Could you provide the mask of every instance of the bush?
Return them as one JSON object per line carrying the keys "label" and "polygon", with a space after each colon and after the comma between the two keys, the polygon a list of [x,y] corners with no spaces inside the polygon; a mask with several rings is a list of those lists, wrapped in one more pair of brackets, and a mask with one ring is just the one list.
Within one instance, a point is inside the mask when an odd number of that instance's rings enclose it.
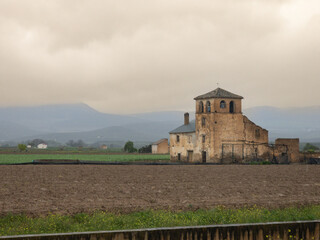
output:
{"label": "bush", "polygon": [[137,150],[138,149],[134,148],[134,145],[132,141],[127,141],[124,147],[124,151],[130,153],[137,152]]}
{"label": "bush", "polygon": [[25,151],[27,147],[25,144],[18,144],[18,149],[21,151]]}
{"label": "bush", "polygon": [[139,149],[139,153],[151,153],[152,152],[152,148],[151,144],[149,145],[144,146]]}
{"label": "bush", "polygon": [[313,145],[309,143],[308,143],[304,146],[303,151],[308,152],[316,152],[314,151],[319,150],[319,148],[318,147]]}

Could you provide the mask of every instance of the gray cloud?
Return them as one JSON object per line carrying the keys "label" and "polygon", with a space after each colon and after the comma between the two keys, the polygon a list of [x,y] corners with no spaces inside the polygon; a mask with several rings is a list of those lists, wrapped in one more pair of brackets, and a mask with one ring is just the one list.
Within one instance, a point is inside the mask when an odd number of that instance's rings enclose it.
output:
{"label": "gray cloud", "polygon": [[244,96],[244,106],[269,105],[285,107],[318,105],[320,100],[317,92],[320,87],[320,46],[320,4],[317,0],[303,1],[299,0],[275,1],[239,1],[235,0],[219,1],[164,0],[160,1],[104,1],[100,0],[54,1],[31,0],[27,1],[0,0],[0,101],[2,106],[84,102],[102,111],[118,113],[127,113],[164,110],[194,109],[193,97],[214,89],[218,81],[221,87]]}

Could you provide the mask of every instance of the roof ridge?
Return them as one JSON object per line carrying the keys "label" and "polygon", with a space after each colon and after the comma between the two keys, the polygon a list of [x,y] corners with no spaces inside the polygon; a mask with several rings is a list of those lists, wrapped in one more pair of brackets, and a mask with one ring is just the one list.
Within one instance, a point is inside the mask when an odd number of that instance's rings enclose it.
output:
{"label": "roof ridge", "polygon": [[173,133],[184,133],[195,132],[195,119],[191,121],[190,120],[189,124],[185,125],[184,124],[180,126],[169,132],[170,134]]}
{"label": "roof ridge", "polygon": [[230,98],[243,99],[243,97],[239,95],[235,94],[223,89],[218,87],[214,90],[209,92],[202,95],[200,95],[194,98],[194,100],[202,99],[213,98]]}
{"label": "roof ridge", "polygon": [[164,141],[168,141],[168,139],[166,138],[161,138],[163,139],[159,139],[158,141],[152,143],[152,145],[156,145]]}

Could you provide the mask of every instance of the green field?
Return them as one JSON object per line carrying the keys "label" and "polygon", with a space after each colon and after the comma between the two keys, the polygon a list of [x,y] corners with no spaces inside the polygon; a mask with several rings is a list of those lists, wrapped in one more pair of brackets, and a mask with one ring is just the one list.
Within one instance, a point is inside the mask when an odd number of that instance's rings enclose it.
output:
{"label": "green field", "polygon": [[170,155],[154,154],[0,154],[0,164],[12,164],[32,162],[33,160],[42,159],[68,159],[73,160],[94,161],[116,162],[131,161],[154,161],[158,160],[165,161],[170,159]]}
{"label": "green field", "polygon": [[98,212],[91,214],[80,213],[73,216],[51,215],[44,217],[33,218],[23,215],[8,215],[0,218],[0,236],[16,235],[23,234],[52,233],[93,231],[104,230],[114,230],[129,229],[148,228],[161,227],[184,226],[207,225],[218,224],[270,222],[281,221],[314,220],[320,219],[320,205],[297,208],[294,207],[282,209],[268,209],[255,207],[251,208],[232,209],[228,209],[221,207],[209,210],[202,210],[181,212],[159,211],[146,211],[127,214],[115,214],[103,212]]}

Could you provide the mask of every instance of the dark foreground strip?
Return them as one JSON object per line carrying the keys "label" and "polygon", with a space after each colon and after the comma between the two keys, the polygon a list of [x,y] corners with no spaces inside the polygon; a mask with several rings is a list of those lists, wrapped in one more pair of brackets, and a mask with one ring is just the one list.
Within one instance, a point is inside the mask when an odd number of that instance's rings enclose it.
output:
{"label": "dark foreground strip", "polygon": [[166,162],[165,160],[161,161],[127,161],[117,162],[95,161],[74,160],[64,159],[36,159],[38,160],[34,160],[31,162],[22,163],[6,164],[2,164],[5,165],[61,165],[65,164],[72,165],[222,165],[218,163],[201,163],[197,162],[193,163],[181,162]]}
{"label": "dark foreground strip", "polygon": [[[95,161],[75,160],[65,159],[36,159],[38,160],[34,160],[31,162],[20,163],[4,164],[0,164],[3,165],[65,165],[63,164],[72,165],[226,165],[226,164],[220,163],[213,163],[191,162],[170,162],[165,160],[161,160],[155,161],[157,160],[147,161],[125,161],[117,162]],[[249,163],[231,163],[233,164],[228,164],[229,165],[252,165]],[[299,163],[302,164],[320,164],[320,161],[316,163]],[[283,164],[280,165],[290,165],[287,163]]]}
{"label": "dark foreground strip", "polygon": [[141,240],[212,240],[233,240],[251,240],[276,239],[299,240],[319,240],[320,219],[313,221],[281,222],[264,223],[244,224],[210,225],[206,226],[173,227],[169,228],[136,229],[132,230],[106,231],[87,232],[75,233],[49,234],[30,235],[8,236],[0,237],[0,239],[14,239],[19,240],[23,239],[30,240],[98,240]]}

